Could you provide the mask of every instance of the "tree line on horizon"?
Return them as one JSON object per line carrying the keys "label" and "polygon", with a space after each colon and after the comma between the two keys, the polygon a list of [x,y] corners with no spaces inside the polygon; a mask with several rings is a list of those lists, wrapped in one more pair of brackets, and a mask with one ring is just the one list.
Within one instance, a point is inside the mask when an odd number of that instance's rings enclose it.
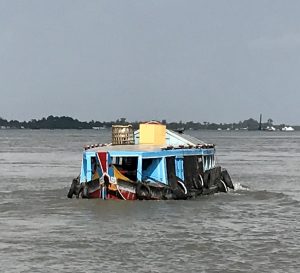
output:
{"label": "tree line on horizon", "polygon": [[[137,121],[133,122],[129,122],[124,118],[117,119],[116,121],[104,121],[102,122],[93,120],[88,122],[84,121],[80,121],[71,117],[65,116],[55,116],[51,115],[46,118],[38,119],[33,119],[29,121],[25,121],[21,122],[17,120],[11,120],[9,121],[5,119],[0,117],[0,128],[3,129],[9,128],[14,129],[94,129],[109,128],[113,125],[126,125],[131,124],[135,129],[138,128],[140,122]],[[249,118],[249,119],[235,123],[224,123],[196,122],[192,121],[184,122],[181,121],[177,122],[171,122],[169,123],[165,120],[159,121],[166,125],[168,129],[190,129],[197,130],[201,129],[214,130],[220,129],[225,130],[247,129],[248,130],[258,130],[259,126],[259,122],[253,118]],[[262,127],[265,128],[271,125],[277,129],[281,129],[286,124],[274,125],[272,119],[269,119],[266,123],[262,123]],[[295,130],[300,130],[300,126],[294,126]]]}

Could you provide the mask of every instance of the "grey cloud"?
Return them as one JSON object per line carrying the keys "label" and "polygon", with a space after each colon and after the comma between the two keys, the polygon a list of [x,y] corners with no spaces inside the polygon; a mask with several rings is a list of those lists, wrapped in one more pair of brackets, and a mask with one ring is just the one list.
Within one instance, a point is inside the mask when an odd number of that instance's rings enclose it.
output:
{"label": "grey cloud", "polygon": [[263,50],[282,49],[295,49],[300,48],[300,29],[299,32],[289,33],[284,33],[275,37],[261,37],[253,40],[249,42],[249,44],[250,48],[263,49]]}

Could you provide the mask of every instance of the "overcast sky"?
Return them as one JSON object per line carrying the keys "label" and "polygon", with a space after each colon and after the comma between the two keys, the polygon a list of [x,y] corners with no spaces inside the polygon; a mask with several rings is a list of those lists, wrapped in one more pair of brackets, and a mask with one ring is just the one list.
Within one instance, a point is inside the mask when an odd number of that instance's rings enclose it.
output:
{"label": "overcast sky", "polygon": [[300,1],[226,0],[213,1],[171,0],[107,0],[88,1],[48,0],[0,0],[0,116],[7,119],[27,120],[54,115],[66,115],[83,120],[113,120],[125,116],[129,121],[154,119],[172,121],[185,121],[234,122],[252,117],[258,120],[261,112],[264,119],[272,118],[275,123],[300,124]]}

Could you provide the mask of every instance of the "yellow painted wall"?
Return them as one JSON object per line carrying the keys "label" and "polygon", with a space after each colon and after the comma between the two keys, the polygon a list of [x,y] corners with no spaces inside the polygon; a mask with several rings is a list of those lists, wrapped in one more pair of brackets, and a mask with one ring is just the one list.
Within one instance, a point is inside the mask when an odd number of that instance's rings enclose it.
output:
{"label": "yellow painted wall", "polygon": [[139,128],[140,140],[139,139],[140,144],[146,144],[161,145],[165,145],[166,143],[166,126],[162,124],[144,123],[140,124]]}

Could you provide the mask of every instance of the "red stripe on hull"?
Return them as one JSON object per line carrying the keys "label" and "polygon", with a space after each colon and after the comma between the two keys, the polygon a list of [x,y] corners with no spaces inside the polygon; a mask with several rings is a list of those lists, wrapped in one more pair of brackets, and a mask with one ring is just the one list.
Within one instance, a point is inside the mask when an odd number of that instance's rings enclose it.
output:
{"label": "red stripe on hull", "polygon": [[119,190],[119,191],[125,199],[126,200],[136,200],[137,198],[136,199],[136,194],[132,192],[120,189]]}
{"label": "red stripe on hull", "polygon": [[122,200],[120,198],[115,195],[108,193],[107,195],[107,199],[120,200]]}
{"label": "red stripe on hull", "polygon": [[[100,189],[96,190],[94,192],[90,192],[89,194],[89,198],[92,199],[98,199],[100,198],[101,200],[102,196],[102,193],[101,195]],[[106,197],[106,199],[108,199],[118,200],[123,199],[117,196],[115,195],[117,194],[111,193],[109,192]]]}
{"label": "red stripe on hull", "polygon": [[[113,199],[132,200],[136,200],[137,198],[135,186],[131,183],[122,182],[122,185],[118,185],[117,187],[118,191],[117,191],[108,190],[108,193],[106,188],[105,193],[106,191],[105,199]],[[90,190],[88,193],[88,198],[98,198],[102,199],[102,189],[100,188],[95,187],[92,192],[90,188]]]}
{"label": "red stripe on hull", "polygon": [[98,156],[101,166],[103,173],[106,173],[107,171],[107,153],[105,152],[100,152],[99,151]]}
{"label": "red stripe on hull", "polygon": [[100,189],[99,189],[95,191],[90,193],[89,192],[89,196],[88,194],[89,198],[101,198]]}

